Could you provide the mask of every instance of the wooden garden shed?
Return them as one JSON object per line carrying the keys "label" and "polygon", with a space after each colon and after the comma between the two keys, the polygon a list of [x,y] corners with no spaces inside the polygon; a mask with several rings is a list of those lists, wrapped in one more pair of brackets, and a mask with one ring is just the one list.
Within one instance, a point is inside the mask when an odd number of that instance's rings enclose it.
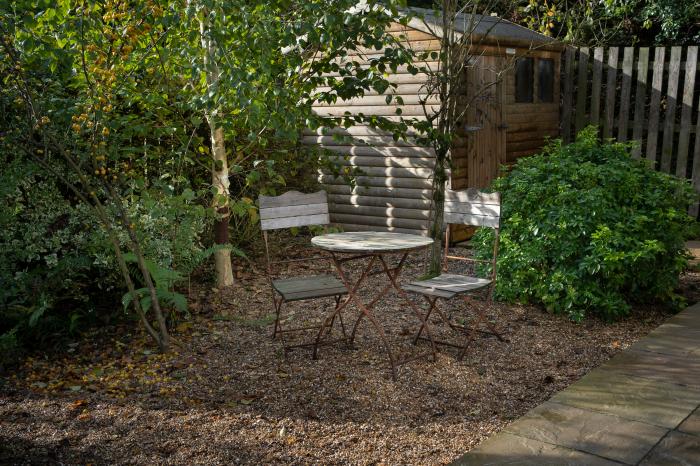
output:
{"label": "wooden garden shed", "polygon": [[[465,14],[458,18],[457,30],[464,31],[471,23],[472,47],[465,99],[473,102],[460,127],[464,128],[452,148],[451,189],[486,188],[498,174],[501,166],[538,151],[547,137],[555,137],[559,134],[560,64],[562,45],[541,34],[493,16],[477,16],[472,23]],[[428,226],[434,153],[411,140],[395,142],[389,134],[366,126],[357,126],[347,129],[321,130],[305,133],[304,143],[320,145],[336,153],[341,163],[361,170],[354,187],[328,173],[321,173],[319,180],[329,193],[331,221],[348,231],[363,230],[393,231],[426,234]],[[338,116],[346,113],[383,116],[397,120],[397,102],[386,103],[386,95],[368,92],[365,96],[347,101],[339,100],[334,105],[319,105],[313,108],[319,115]],[[398,87],[388,91],[403,98],[402,116],[425,118],[420,98],[426,95],[427,73],[410,74],[405,66],[388,78]],[[424,9],[422,19],[412,19],[408,27],[393,23],[389,31],[414,50],[440,50],[440,41],[429,30],[439,30],[440,20]],[[384,52],[373,50],[351,51],[349,59],[365,61]],[[437,62],[417,63],[435,69]],[[437,107],[439,101],[427,102]]]}

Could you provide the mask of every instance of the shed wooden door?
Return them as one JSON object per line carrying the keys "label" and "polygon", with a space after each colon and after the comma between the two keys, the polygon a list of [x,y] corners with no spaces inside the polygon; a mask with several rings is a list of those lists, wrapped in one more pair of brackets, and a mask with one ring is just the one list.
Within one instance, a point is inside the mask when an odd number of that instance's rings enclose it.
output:
{"label": "shed wooden door", "polygon": [[[470,105],[463,123],[467,130],[464,134],[465,144],[464,159],[456,162],[463,167],[461,179],[453,180],[453,189],[462,189],[470,187],[487,188],[499,174],[500,166],[506,162],[505,88],[504,73],[499,74],[504,68],[505,59],[503,57],[482,55],[473,58],[473,64],[468,69],[468,80],[465,105]],[[468,131],[476,127],[481,129]]]}

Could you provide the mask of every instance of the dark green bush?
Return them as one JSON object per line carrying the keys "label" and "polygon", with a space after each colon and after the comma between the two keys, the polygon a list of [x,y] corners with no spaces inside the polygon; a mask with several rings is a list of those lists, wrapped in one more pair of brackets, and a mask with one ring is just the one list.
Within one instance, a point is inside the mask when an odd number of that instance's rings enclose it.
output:
{"label": "dark green bush", "polygon": [[[0,366],[12,360],[21,348],[35,348],[52,339],[81,330],[88,325],[124,317],[121,298],[124,293],[123,279],[119,274],[113,250],[102,227],[89,208],[72,197],[69,190],[35,163],[14,156],[0,145],[0,272]],[[147,189],[135,190],[127,199],[125,206],[141,240],[141,246],[150,261],[185,278],[201,264],[211,250],[204,247],[202,236],[210,224],[211,217],[194,192],[188,189],[177,195],[167,186],[158,185]],[[118,236],[126,252],[126,233],[120,230]],[[110,213],[115,209],[107,206]]]}
{"label": "dark green bush", "polygon": [[[649,168],[645,162],[630,158],[630,144],[598,142],[595,128],[587,128],[579,134],[575,142],[566,146],[555,140],[539,155],[519,160],[510,173],[495,181],[493,189],[502,193],[502,224],[496,296],[501,299],[542,304],[551,312],[568,314],[573,320],[579,320],[589,313],[611,320],[628,314],[631,303],[646,300],[676,301],[674,293],[681,272],[687,264],[684,242],[694,231],[695,221],[686,214],[687,207],[697,197],[688,183]],[[492,233],[484,229],[475,238],[477,255],[488,256],[492,243]]]}

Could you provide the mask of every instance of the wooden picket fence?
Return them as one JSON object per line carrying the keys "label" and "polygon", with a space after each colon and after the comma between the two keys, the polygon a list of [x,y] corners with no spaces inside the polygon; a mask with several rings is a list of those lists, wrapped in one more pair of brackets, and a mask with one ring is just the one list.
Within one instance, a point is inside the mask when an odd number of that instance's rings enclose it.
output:
{"label": "wooden picket fence", "polygon": [[[566,141],[570,141],[579,130],[590,124],[599,125],[602,138],[614,138],[620,141],[637,140],[639,144],[634,153],[635,157],[648,159],[658,170],[691,180],[696,190],[700,193],[700,119],[699,115],[700,77],[698,70],[698,46],[675,47],[626,47],[566,48],[562,70],[562,101],[561,136]],[[690,208],[691,215],[698,216],[698,204]]]}

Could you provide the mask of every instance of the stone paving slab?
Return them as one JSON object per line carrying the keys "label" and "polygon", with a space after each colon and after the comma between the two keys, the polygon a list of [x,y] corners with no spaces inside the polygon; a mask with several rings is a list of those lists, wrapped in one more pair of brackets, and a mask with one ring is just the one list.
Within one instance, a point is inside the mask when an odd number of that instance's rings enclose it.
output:
{"label": "stone paving slab", "polygon": [[502,433],[488,439],[468,454],[456,460],[451,465],[459,466],[515,465],[522,466],[610,466],[614,465],[619,466],[619,463],[575,450],[506,433]]}
{"label": "stone paving slab", "polygon": [[[675,332],[664,329],[664,331],[649,336],[633,344],[629,349],[635,351],[644,351],[686,357],[700,350],[700,332],[693,329],[692,331],[698,333],[696,337],[692,337],[685,335],[678,335],[682,332]],[[680,327],[682,330],[686,327]]]}
{"label": "stone paving slab", "polygon": [[700,303],[678,314],[626,351],[617,355],[610,361],[514,422],[502,432],[488,439],[453,463],[461,465],[594,465],[602,464],[655,465],[700,465]]}
{"label": "stone paving slab", "polygon": [[634,351],[630,350],[618,354],[605,365],[606,370],[613,370],[627,375],[656,380],[663,382],[672,380],[676,383],[700,388],[700,358],[689,358],[642,351]]}
{"label": "stone paving slab", "polygon": [[700,436],[700,407],[688,417],[678,428],[679,431],[693,435]]}
{"label": "stone paving slab", "polygon": [[551,402],[546,402],[532,410],[524,416],[506,428],[506,432],[542,442],[559,445],[630,464],[638,463],[667,433],[667,429],[640,422]]}
{"label": "stone paving slab", "polygon": [[646,466],[695,466],[700,465],[700,437],[674,431],[668,433],[668,434],[650,454],[639,464]]}
{"label": "stone paving slab", "polygon": [[639,421],[658,426],[672,429],[679,425],[700,403],[700,388],[690,387],[625,375],[614,371],[601,368],[593,371],[567,389],[554,395],[550,400],[585,409],[619,416],[631,420]]}

